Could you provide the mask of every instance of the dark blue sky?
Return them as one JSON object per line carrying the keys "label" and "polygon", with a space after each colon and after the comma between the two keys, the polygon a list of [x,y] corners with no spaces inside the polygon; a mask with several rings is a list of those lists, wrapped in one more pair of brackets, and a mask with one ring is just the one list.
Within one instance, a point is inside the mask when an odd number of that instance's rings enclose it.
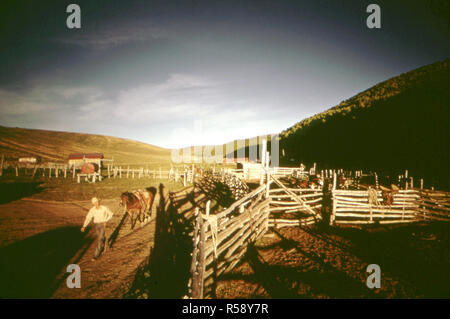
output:
{"label": "dark blue sky", "polygon": [[[450,50],[449,13],[450,3],[444,0],[412,1],[213,1],[8,1],[0,5],[0,35],[2,40],[0,55],[0,125],[94,133],[130,138],[164,147],[179,147],[195,144],[217,144],[240,138],[279,132],[306,117],[327,109],[381,81],[418,67],[448,58]],[[82,29],[67,29],[66,24],[66,5],[77,2],[81,8]],[[366,8],[371,2],[381,6],[381,29],[368,29],[366,25]]]}

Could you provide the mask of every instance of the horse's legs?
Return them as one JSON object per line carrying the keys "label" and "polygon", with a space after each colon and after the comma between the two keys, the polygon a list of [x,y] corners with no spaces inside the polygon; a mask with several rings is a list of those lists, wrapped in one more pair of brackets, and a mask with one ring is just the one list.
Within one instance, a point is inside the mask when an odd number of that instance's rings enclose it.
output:
{"label": "horse's legs", "polygon": [[129,213],[130,219],[130,229],[133,229],[135,225],[136,219],[134,219],[134,212],[133,214],[130,210],[128,213]]}
{"label": "horse's legs", "polygon": [[150,218],[149,212],[150,214],[150,200],[149,198],[146,202],[146,205],[144,213],[145,213],[145,220],[148,221],[146,220]]}

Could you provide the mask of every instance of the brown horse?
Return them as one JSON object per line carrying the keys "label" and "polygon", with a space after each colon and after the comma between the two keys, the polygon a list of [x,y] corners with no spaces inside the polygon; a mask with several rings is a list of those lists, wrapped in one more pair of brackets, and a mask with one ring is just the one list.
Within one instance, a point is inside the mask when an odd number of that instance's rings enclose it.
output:
{"label": "brown horse", "polygon": [[392,184],[390,189],[381,185],[380,186],[382,193],[383,203],[386,205],[391,206],[394,202],[394,196],[397,192],[398,194],[399,189],[396,185]]}
{"label": "brown horse", "polygon": [[[141,224],[147,220],[151,218],[152,207],[156,193],[156,188],[150,187],[145,190],[136,190],[132,192],[125,192],[121,194],[120,201],[120,206],[123,206],[125,210],[128,214],[130,218],[131,229],[133,229],[138,218]],[[135,214],[138,215],[134,218]]]}

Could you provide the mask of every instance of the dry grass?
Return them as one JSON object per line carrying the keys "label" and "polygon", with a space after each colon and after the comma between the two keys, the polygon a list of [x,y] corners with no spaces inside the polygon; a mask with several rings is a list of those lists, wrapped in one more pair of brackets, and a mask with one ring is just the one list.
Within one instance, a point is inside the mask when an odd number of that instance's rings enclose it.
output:
{"label": "dry grass", "polygon": [[0,127],[0,154],[5,154],[12,157],[27,156],[39,156],[45,161],[66,161],[67,157],[70,153],[83,153],[100,152],[104,154],[105,158],[110,158],[114,157],[115,163],[150,163],[162,165],[170,162],[170,158],[171,154],[170,150],[139,142],[120,138],[99,135],[28,129],[16,128]]}
{"label": "dry grass", "polygon": [[[118,199],[122,192],[150,187],[154,187],[158,189],[161,183],[166,191],[173,191],[183,188],[182,182],[177,183],[163,179],[143,178],[139,179],[125,178],[116,178],[104,179],[100,182],[93,183],[85,182],[77,183],[77,180],[72,178],[43,178],[32,180],[29,178],[20,177],[22,178],[10,178],[7,180],[1,179],[4,191],[2,198],[5,197],[5,202],[9,202],[8,198],[15,199],[22,198],[22,195],[13,193],[19,191],[25,191],[25,185],[19,188],[5,187],[9,184],[12,185],[19,182],[23,185],[31,184],[38,185],[35,189],[23,195],[30,198],[38,200],[55,201],[63,202],[72,201],[88,200],[95,196],[104,199]],[[10,195],[6,194],[8,191],[12,192]]]}

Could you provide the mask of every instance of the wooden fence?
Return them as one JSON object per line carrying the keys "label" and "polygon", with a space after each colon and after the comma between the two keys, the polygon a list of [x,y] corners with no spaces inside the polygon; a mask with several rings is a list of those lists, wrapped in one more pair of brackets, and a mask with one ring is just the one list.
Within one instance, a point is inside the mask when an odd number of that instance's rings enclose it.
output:
{"label": "wooden fence", "polygon": [[[197,207],[195,215],[195,225],[193,233],[193,248],[191,268],[192,278],[190,296],[195,298],[213,297],[215,290],[215,285],[217,277],[230,271],[240,262],[247,250],[248,244],[255,241],[266,233],[270,226],[279,227],[302,225],[307,225],[321,220],[320,210],[322,194],[322,190],[298,189],[290,189],[285,186],[275,177],[267,173],[268,181],[237,201],[220,213],[213,215],[209,214],[209,204],[206,205],[204,212]],[[305,214],[299,218],[298,213]],[[281,217],[275,215],[280,213]]]}
{"label": "wooden fence", "polygon": [[[270,189],[270,206],[269,210],[271,214],[269,220],[269,226],[277,228],[297,226],[303,226],[313,224],[322,219],[320,212],[322,204],[323,193],[321,189],[288,188],[294,195],[287,193],[285,189],[280,187],[281,188],[276,188]],[[312,214],[306,207],[305,204],[314,210],[317,214]],[[302,202],[298,202],[300,198]]]}
{"label": "wooden fence", "polygon": [[333,209],[330,224],[370,224],[377,223],[382,224],[409,223],[427,220],[437,220],[450,221],[450,193],[427,190],[400,190],[392,194],[393,197],[390,205],[386,204],[380,191],[373,189],[371,190],[333,190]]}
{"label": "wooden fence", "polygon": [[300,168],[290,167],[273,167],[266,169],[262,168],[258,168],[247,168],[246,170],[242,169],[226,169],[225,172],[235,175],[240,178],[246,180],[267,180],[267,174],[278,178],[281,177],[293,175],[294,176],[309,175],[308,171],[301,170]]}
{"label": "wooden fence", "polygon": [[192,279],[190,296],[193,298],[199,298],[210,297],[214,295],[215,278],[232,270],[239,262],[247,250],[248,243],[255,241],[263,235],[269,228],[269,209],[270,198],[262,198],[266,189],[266,185],[262,185],[251,193],[237,201],[228,208],[218,214],[212,215],[209,214],[209,204],[203,213],[197,208],[193,238],[193,250],[191,267]]}
{"label": "wooden fence", "polygon": [[268,169],[268,171],[270,175],[278,178],[281,177],[293,175],[293,176],[308,175],[310,175],[308,171],[301,170],[300,168],[284,167],[273,167]]}
{"label": "wooden fence", "polygon": [[170,194],[170,205],[180,207],[183,202],[191,203],[190,208],[176,210],[176,214],[181,214],[183,220],[191,225],[189,236],[192,241],[192,249],[190,269],[191,276],[188,284],[189,298],[206,298],[215,296],[215,286],[219,277],[231,271],[241,261],[247,250],[248,244],[255,241],[266,233],[271,226],[275,228],[310,225],[323,220],[324,207],[330,210],[330,225],[370,224],[375,223],[386,224],[441,220],[450,221],[450,193],[418,189],[400,190],[391,194],[390,206],[385,204],[382,192],[377,190],[336,190],[336,178],[334,178],[333,187],[325,192],[321,189],[289,188],[267,170],[267,179],[262,185],[233,203],[226,209],[214,214],[209,212],[211,203],[208,197],[208,191],[194,185],[178,192]]}
{"label": "wooden fence", "polygon": [[416,213],[416,217],[426,220],[450,221],[450,193],[446,192],[430,190],[417,190],[419,197],[416,201],[418,207]]}

